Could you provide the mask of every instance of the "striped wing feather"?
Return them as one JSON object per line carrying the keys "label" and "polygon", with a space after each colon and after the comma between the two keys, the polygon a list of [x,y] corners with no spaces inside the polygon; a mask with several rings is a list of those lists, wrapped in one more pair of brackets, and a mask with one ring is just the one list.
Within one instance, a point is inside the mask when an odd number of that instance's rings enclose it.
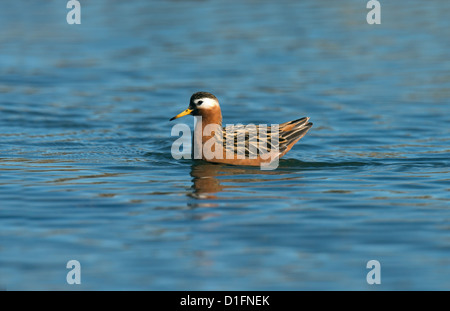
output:
{"label": "striped wing feather", "polygon": [[[277,150],[276,146],[277,138],[271,131],[271,126],[252,125],[246,126],[239,124],[237,125],[229,125],[223,129],[223,145],[226,150],[235,154],[243,154],[244,152],[246,158],[256,158],[259,150],[259,154],[272,151],[273,150]],[[304,136],[313,124],[309,122],[309,118],[305,117],[303,118],[279,124],[278,133],[278,139],[279,153],[283,154],[288,150],[300,139]]]}

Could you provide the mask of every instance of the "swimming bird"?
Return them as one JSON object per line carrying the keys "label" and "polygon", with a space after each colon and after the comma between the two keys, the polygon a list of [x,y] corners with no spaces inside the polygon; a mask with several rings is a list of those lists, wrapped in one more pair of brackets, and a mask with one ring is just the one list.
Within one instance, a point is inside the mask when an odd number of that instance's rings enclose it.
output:
{"label": "swimming bird", "polygon": [[209,162],[239,165],[257,166],[270,163],[284,156],[293,146],[297,142],[304,136],[313,125],[307,117],[269,126],[259,125],[228,125],[222,128],[222,114],[218,99],[213,94],[206,92],[197,92],[191,96],[188,108],[179,114],[170,119],[170,121],[188,115],[193,115],[197,120],[194,130],[192,144],[192,155],[196,158],[201,158]]}

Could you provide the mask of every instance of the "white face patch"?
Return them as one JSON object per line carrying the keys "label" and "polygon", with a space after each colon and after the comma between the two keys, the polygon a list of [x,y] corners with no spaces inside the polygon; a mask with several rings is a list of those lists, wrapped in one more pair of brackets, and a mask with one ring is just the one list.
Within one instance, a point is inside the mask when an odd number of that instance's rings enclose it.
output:
{"label": "white face patch", "polygon": [[[197,108],[200,109],[209,109],[218,106],[218,102],[214,99],[210,98],[199,98],[201,99],[196,99],[194,102]],[[200,105],[199,102],[202,102]]]}

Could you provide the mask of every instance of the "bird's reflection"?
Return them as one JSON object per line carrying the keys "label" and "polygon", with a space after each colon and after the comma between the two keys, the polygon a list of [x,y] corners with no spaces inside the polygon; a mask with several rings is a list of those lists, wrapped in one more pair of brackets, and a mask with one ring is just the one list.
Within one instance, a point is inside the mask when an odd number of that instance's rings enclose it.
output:
{"label": "bird's reflection", "polygon": [[216,198],[216,193],[221,192],[224,188],[220,181],[217,177],[224,165],[218,164],[209,163],[202,161],[196,161],[191,168],[191,173],[194,191],[192,195],[193,197],[201,199]]}
{"label": "bird's reflection", "polygon": [[[217,164],[205,162],[200,160],[193,163],[191,167],[192,184],[193,192],[189,195],[197,199],[217,199],[220,193],[236,187],[237,186],[225,185],[224,184],[244,184],[250,182],[266,181],[263,175],[282,175],[290,173],[282,170],[267,171],[260,170],[259,167],[250,167],[234,166],[223,164]],[[255,177],[250,179],[243,179],[241,175],[255,175]],[[208,206],[212,206],[209,203]]]}

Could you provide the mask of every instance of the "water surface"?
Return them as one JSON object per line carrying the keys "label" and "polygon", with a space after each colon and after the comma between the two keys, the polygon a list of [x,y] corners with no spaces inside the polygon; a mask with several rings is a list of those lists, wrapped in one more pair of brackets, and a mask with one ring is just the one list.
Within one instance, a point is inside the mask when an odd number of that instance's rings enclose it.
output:
{"label": "water surface", "polygon": [[[46,1],[23,4],[12,0],[0,13],[0,288],[12,289],[159,290],[423,290],[450,289],[450,59],[450,5],[444,1],[410,1],[406,4],[382,2],[382,25],[367,25],[365,2],[349,0],[330,3],[321,1],[134,1],[82,2],[82,25],[67,25],[65,3]],[[279,123],[309,115],[315,127],[281,160],[279,168],[273,171],[172,159],[170,152],[174,139],[168,119],[186,108],[191,94],[197,91],[212,91],[220,100],[225,123]],[[66,263],[73,258],[82,265],[82,285],[66,284]],[[366,263],[374,258],[381,263],[382,285],[368,285]],[[189,116],[176,121],[194,123]]]}

